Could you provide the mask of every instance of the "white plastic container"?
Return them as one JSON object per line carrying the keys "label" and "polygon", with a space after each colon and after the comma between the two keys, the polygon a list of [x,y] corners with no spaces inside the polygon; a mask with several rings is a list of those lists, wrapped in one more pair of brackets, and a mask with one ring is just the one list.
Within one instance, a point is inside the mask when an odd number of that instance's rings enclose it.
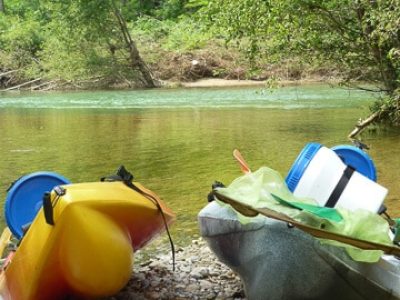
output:
{"label": "white plastic container", "polygon": [[309,143],[303,150],[292,167],[286,179],[289,188],[295,196],[312,198],[318,202],[321,206],[338,207],[342,207],[353,211],[357,209],[365,209],[375,213],[378,212],[387,194],[388,190],[375,182],[356,171],[357,167],[347,166],[337,154],[332,150],[315,143]]}

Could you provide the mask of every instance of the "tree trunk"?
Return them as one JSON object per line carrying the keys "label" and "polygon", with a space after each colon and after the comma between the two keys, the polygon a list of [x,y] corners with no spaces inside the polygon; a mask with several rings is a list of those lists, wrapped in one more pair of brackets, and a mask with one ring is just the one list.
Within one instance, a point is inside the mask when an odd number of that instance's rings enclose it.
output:
{"label": "tree trunk", "polygon": [[1,12],[5,13],[5,9],[4,0],[0,0],[0,12]]}
{"label": "tree trunk", "polygon": [[143,81],[146,87],[152,88],[157,87],[156,81],[154,80],[150,70],[147,65],[143,60],[140,55],[135,42],[132,39],[126,24],[125,20],[118,9],[114,4],[114,13],[119,23],[121,32],[125,41],[127,47],[129,51],[130,62],[131,68],[137,68],[142,75]]}
{"label": "tree trunk", "polygon": [[147,65],[143,60],[141,57],[134,41],[131,40],[129,45],[130,51],[130,55],[131,63],[132,67],[137,67],[141,73],[143,77],[143,78],[147,88],[148,87],[152,88],[157,87],[156,83],[152,76],[151,72]]}

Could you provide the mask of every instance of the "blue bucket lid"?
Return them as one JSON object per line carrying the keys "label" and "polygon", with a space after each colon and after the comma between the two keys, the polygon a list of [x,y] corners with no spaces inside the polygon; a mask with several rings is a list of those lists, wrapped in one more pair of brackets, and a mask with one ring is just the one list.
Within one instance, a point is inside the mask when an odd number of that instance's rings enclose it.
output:
{"label": "blue bucket lid", "polygon": [[317,143],[308,143],[303,149],[296,159],[290,170],[285,180],[288,187],[291,192],[293,192],[297,186],[301,177],[304,173],[310,162],[322,146],[321,144]]}
{"label": "blue bucket lid", "polygon": [[357,172],[372,180],[372,181],[376,181],[377,179],[376,169],[374,164],[372,160],[368,154],[362,150],[357,147],[350,145],[339,145],[331,148],[342,160],[345,164],[350,166],[354,168]]}
{"label": "blue bucket lid", "polygon": [[23,235],[23,226],[32,222],[42,205],[42,199],[45,192],[50,191],[56,186],[70,183],[70,181],[62,176],[55,173],[41,171],[43,172],[36,172],[19,178],[12,186],[8,192],[5,204],[5,215],[7,224],[13,234],[20,239]]}

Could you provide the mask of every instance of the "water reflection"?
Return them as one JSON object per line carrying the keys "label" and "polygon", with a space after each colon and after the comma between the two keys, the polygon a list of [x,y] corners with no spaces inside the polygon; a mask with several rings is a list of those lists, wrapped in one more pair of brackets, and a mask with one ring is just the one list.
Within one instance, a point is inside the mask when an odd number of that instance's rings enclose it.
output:
{"label": "water reflection", "polygon": [[[206,203],[206,196],[213,181],[217,180],[228,183],[241,174],[231,155],[233,148],[239,148],[253,169],[266,165],[285,174],[307,141],[315,141],[331,146],[347,142],[346,137],[358,117],[366,113],[367,104],[361,105],[359,98],[356,105],[331,108],[283,109],[272,109],[268,107],[243,107],[185,108],[179,107],[166,109],[160,108],[88,109],[63,109],[8,107],[0,109],[0,196],[4,200],[9,183],[21,175],[40,170],[56,171],[74,182],[95,181],[101,177],[113,173],[119,165],[123,164],[134,173],[138,181],[157,192],[172,208],[178,215],[177,223],[172,232],[178,243],[184,244],[197,234],[196,214]],[[399,194],[400,162],[398,158],[400,146],[400,131],[384,131],[366,134],[363,141],[371,146],[370,152],[378,168],[378,178],[381,184],[389,188],[390,192],[387,203],[393,215],[400,215]],[[230,94],[236,96],[234,89]]]}

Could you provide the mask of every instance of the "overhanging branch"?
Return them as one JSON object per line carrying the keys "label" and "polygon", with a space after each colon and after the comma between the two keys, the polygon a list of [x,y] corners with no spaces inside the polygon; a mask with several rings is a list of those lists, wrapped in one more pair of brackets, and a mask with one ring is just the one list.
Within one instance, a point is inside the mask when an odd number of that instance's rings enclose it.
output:
{"label": "overhanging branch", "polygon": [[357,124],[353,130],[348,136],[349,139],[352,140],[359,134],[367,127],[372,123],[378,120],[380,116],[381,112],[382,111],[377,111],[370,115],[367,119],[363,120],[362,120]]}

